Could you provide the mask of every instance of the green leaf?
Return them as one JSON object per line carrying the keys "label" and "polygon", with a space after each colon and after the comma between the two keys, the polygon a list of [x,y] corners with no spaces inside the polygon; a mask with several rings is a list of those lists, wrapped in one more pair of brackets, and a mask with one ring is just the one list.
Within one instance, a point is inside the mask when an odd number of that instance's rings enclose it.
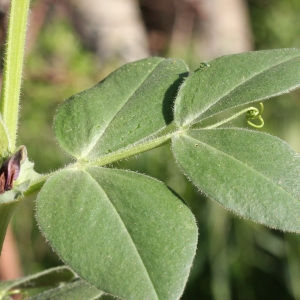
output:
{"label": "green leaf", "polygon": [[68,283],[60,286],[56,288],[49,290],[30,298],[30,300],[88,300],[103,299],[101,297],[104,293],[82,280],[76,280],[78,281]]}
{"label": "green leaf", "polygon": [[270,50],[244,53],[225,56],[220,57],[204,65],[187,78],[181,87],[175,103],[175,122],[179,127],[183,126],[185,127],[203,120],[225,110],[252,102],[261,101],[280,94],[286,93],[300,86],[300,50],[296,49],[282,49],[278,50]]}
{"label": "green leaf", "polygon": [[48,179],[37,198],[37,220],[43,232],[53,248],[60,256],[77,274],[103,291],[130,300],[150,299],[175,300],[181,296],[185,285],[196,249],[197,237],[197,229],[194,218],[189,208],[172,193],[163,183],[147,176],[128,171],[95,167],[87,167],[83,169],[70,169],[62,170]]}
{"label": "green leaf", "polygon": [[61,266],[50,269],[31,275],[30,275],[14,280],[2,282],[0,284],[0,299],[6,295],[8,295],[10,291],[15,290],[20,290],[20,292],[29,289],[45,287],[56,286],[60,285],[65,282],[69,282],[69,281],[74,279],[75,275],[69,268],[64,266]]}
{"label": "green leaf", "polygon": [[61,105],[54,120],[55,132],[59,143],[65,151],[78,159],[96,159],[101,156],[139,142],[160,131],[173,120],[172,105],[180,84],[187,72],[187,67],[183,61],[176,59],[149,58],[124,65],[95,86],[71,97]]}
{"label": "green leaf", "polygon": [[173,139],[173,150],[176,159],[186,174],[196,186],[209,196],[231,210],[242,216],[271,227],[294,232],[300,232],[300,220],[299,216],[300,206],[300,156],[291,149],[288,144],[279,139],[263,133],[239,129],[226,129],[200,130],[191,130]]}

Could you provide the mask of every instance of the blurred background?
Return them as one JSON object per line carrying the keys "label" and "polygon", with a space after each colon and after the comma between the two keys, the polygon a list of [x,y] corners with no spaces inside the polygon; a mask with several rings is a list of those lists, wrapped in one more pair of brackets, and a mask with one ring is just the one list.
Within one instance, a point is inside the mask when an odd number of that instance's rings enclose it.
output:
{"label": "blurred background", "polygon": [[[19,144],[26,145],[30,160],[35,162],[35,171],[45,173],[66,165],[70,160],[57,145],[52,128],[52,120],[58,105],[72,95],[94,85],[124,63],[151,56],[177,57],[185,60],[192,70],[198,67],[200,63],[224,54],[255,50],[293,47],[300,48],[300,0],[101,0],[32,0],[28,34],[20,115]],[[233,215],[211,200],[207,199],[182,176],[174,162],[168,145],[119,163],[115,167],[137,170],[162,180],[184,198],[195,214],[199,228],[199,243],[193,269],[182,299],[212,299],[216,300],[239,299],[300,299],[300,236],[275,231]],[[28,199],[18,207],[11,223],[10,232],[14,237],[9,236],[1,260],[0,274],[2,279],[33,273],[62,263],[52,251],[39,232],[34,217],[34,199]],[[295,151],[300,152],[300,90],[265,102],[264,120],[266,124],[262,131],[276,135],[289,143]],[[3,53],[9,1],[0,0],[0,41]],[[248,127],[245,118],[233,125]]]}

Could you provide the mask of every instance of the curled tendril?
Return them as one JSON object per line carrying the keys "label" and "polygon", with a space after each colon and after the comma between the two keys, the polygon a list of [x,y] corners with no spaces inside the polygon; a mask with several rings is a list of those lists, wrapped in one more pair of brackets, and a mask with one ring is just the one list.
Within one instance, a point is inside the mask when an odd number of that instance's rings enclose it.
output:
{"label": "curled tendril", "polygon": [[[262,115],[264,108],[263,104],[264,103],[260,102],[260,111],[258,108],[252,107],[248,110],[246,115],[247,123],[251,126],[255,128],[262,128],[264,125],[264,121],[261,115]],[[255,119],[258,119],[260,122],[260,124],[256,124],[250,121]]]}
{"label": "curled tendril", "polygon": [[[246,113],[246,115],[247,123],[251,126],[255,128],[262,128],[264,125],[264,121],[261,115],[263,111],[264,108],[263,103],[260,102],[260,111],[258,108],[254,107],[249,107],[244,109],[233,115],[228,118],[221,121],[212,125],[204,127],[207,129],[211,129],[216,128],[220,126],[233,120],[239,116],[245,113]],[[260,121],[260,124],[255,124],[250,120],[257,119]]]}

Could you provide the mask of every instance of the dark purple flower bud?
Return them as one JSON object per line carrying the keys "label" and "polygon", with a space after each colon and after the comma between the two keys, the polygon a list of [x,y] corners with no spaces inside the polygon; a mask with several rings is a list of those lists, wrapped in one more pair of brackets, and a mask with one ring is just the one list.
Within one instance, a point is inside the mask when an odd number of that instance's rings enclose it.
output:
{"label": "dark purple flower bud", "polygon": [[0,194],[4,193],[4,192],[12,189],[13,187],[13,182],[18,178],[20,171],[20,166],[22,162],[26,159],[27,155],[26,147],[25,146],[21,146],[14,154],[5,161],[3,163],[0,169]]}

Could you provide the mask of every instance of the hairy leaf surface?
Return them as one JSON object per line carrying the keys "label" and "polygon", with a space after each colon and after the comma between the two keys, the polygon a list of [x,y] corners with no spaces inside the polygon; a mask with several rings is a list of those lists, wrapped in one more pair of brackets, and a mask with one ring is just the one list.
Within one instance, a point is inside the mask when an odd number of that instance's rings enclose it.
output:
{"label": "hairy leaf surface", "polygon": [[180,89],[175,104],[175,119],[176,123],[179,127],[194,124],[225,110],[252,102],[261,101],[280,94],[286,93],[300,86],[300,50],[296,49],[280,49],[278,50],[271,50],[252,52],[223,56],[209,62],[198,69],[185,80]]}
{"label": "hairy leaf surface", "polygon": [[71,169],[60,171],[49,179],[43,187],[37,199],[37,218],[42,230],[52,246],[64,261],[74,269],[76,273],[102,290],[125,299],[154,299],[171,300],[178,299],[182,294],[189,272],[196,249],[197,237],[197,229],[194,218],[188,207],[162,183],[147,176],[128,171],[95,167],[87,167],[80,169]]}
{"label": "hairy leaf surface", "polygon": [[209,130],[193,129],[173,139],[173,149],[175,157],[185,173],[198,188],[230,210],[240,215],[271,227],[289,231],[300,232],[300,220],[299,216],[300,206],[300,156],[291,149],[288,144],[277,138],[263,133],[240,129],[219,129]]}
{"label": "hairy leaf surface", "polygon": [[65,151],[78,159],[82,158],[91,160],[141,141],[160,131],[173,120],[172,104],[178,91],[179,86],[187,72],[187,67],[183,61],[176,59],[149,58],[124,65],[95,86],[71,97],[60,106],[54,121],[55,132],[59,143]]}

